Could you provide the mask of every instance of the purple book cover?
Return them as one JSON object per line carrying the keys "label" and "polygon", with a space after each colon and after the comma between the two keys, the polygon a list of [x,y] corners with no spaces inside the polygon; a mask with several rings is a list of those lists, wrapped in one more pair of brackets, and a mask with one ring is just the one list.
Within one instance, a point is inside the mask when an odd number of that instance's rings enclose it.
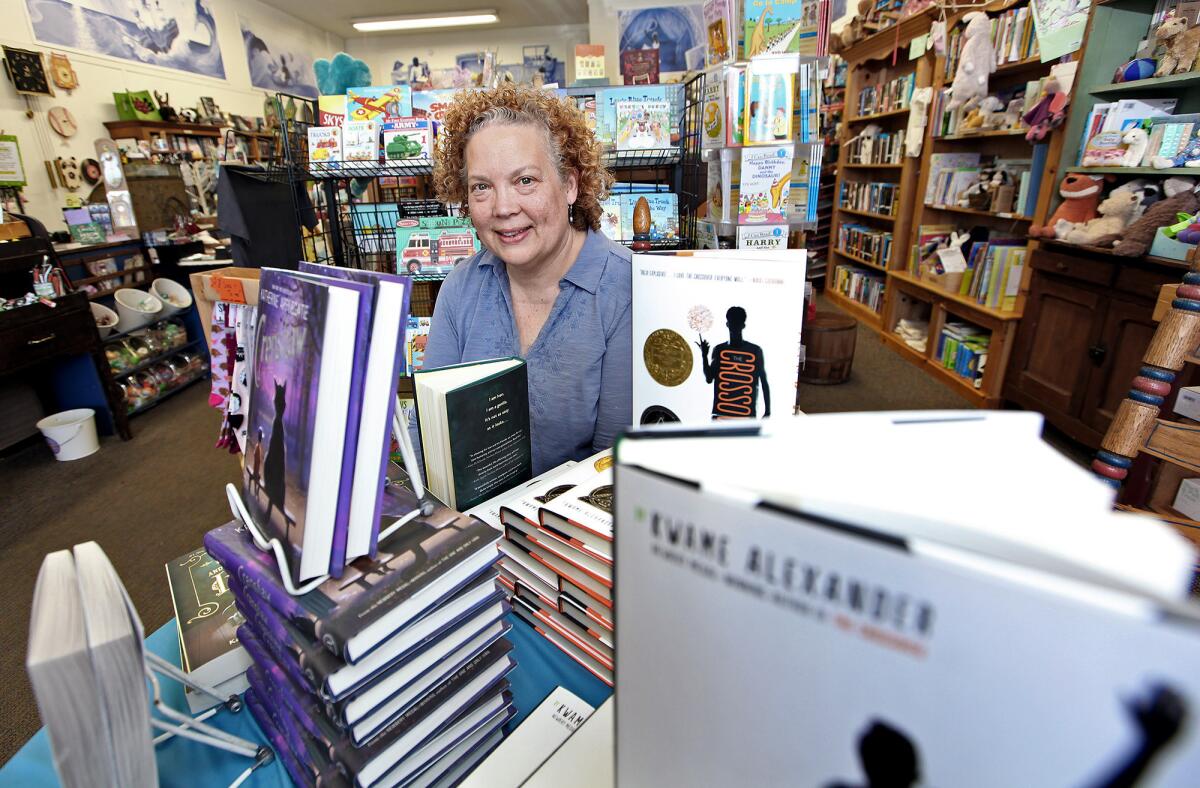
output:
{"label": "purple book cover", "polygon": [[273,613],[265,601],[260,604],[252,596],[248,596],[237,586],[236,581],[231,581],[231,586],[234,590],[238,608],[257,635],[267,646],[274,660],[296,680],[304,684],[311,690],[315,691],[311,679],[306,673],[293,648],[286,645],[289,639],[283,620]]}
{"label": "purple book cover", "polygon": [[[376,291],[376,301],[378,297],[377,283],[390,282],[403,287],[403,303],[399,323],[394,326],[381,327],[379,331],[389,330],[389,348],[392,352],[392,379],[397,381],[407,373],[404,349],[404,333],[410,308],[412,281],[410,277],[386,273],[322,265],[302,261],[299,265],[300,272],[341,278],[369,285]],[[391,442],[391,425],[395,410],[395,396],[390,396],[387,401],[386,423],[388,427],[384,434],[380,436],[379,459],[379,478],[381,482],[381,491],[374,507],[374,521],[377,525],[372,529],[369,555],[374,556],[377,550],[378,524],[383,511],[383,497],[382,484],[386,478]],[[375,336],[375,328],[372,324],[371,335]]]}
{"label": "purple book cover", "polygon": [[295,717],[311,735],[320,739],[325,737],[329,732],[321,723],[328,723],[320,706],[312,695],[306,692],[287,675],[267,649],[260,634],[248,623],[239,628],[239,636],[245,638],[243,644],[257,666],[268,680],[274,683],[278,698],[288,705]]}
{"label": "purple book cover", "polygon": [[[330,328],[330,284],[267,268],[260,279],[260,305],[252,370],[243,497],[252,518],[266,534],[288,546],[288,561],[296,584],[325,573],[329,566],[300,568],[305,547],[335,551],[339,542],[344,546],[348,495],[353,472],[347,473],[345,452],[338,477],[330,479],[329,468],[314,474],[314,462],[327,461],[314,451],[321,436],[334,435],[352,443],[358,421],[341,412],[327,415],[328,423],[318,424],[322,370],[329,357],[345,352],[345,348],[326,347]],[[361,361],[355,361],[349,402],[353,403],[355,380],[361,388]],[[362,288],[352,283],[337,282],[337,287]],[[313,515],[332,522],[308,522]],[[364,307],[360,293],[360,318]]]}
{"label": "purple book cover", "polygon": [[270,716],[254,688],[247,690],[244,697],[246,705],[252,716],[258,724],[267,740],[280,758],[293,783],[297,785],[310,785],[311,782],[300,768],[289,745]]}
{"label": "purple book cover", "polygon": [[281,733],[285,742],[294,755],[298,769],[307,776],[301,784],[314,785],[323,788],[350,788],[351,781],[331,763],[325,753],[325,747],[319,744],[306,730],[289,705],[277,683],[271,679],[263,669],[254,664],[247,674],[252,692],[256,693],[267,713]]}
{"label": "purple book cover", "polygon": [[[307,636],[324,644],[333,654],[344,657],[346,641],[402,603],[419,595],[426,587],[485,549],[494,554],[499,534],[488,525],[440,505],[429,516],[412,520],[381,543],[376,557],[360,557],[347,566],[343,578],[330,579],[304,595],[292,597],[283,589],[273,556],[254,548],[245,527],[234,521],[208,532],[203,539],[206,549],[240,583],[242,588],[265,599]],[[454,590],[426,601],[410,619],[396,622],[395,631],[458,591]]]}

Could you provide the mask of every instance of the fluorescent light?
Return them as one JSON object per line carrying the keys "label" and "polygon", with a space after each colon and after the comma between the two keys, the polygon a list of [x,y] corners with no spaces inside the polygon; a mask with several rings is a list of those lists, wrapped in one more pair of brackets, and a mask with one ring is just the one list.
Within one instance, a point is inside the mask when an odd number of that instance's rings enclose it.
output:
{"label": "fluorescent light", "polygon": [[480,25],[496,23],[500,20],[493,10],[482,10],[480,11],[471,11],[450,15],[428,16],[409,16],[397,18],[371,19],[360,20],[352,22],[353,27],[360,32],[372,32]]}

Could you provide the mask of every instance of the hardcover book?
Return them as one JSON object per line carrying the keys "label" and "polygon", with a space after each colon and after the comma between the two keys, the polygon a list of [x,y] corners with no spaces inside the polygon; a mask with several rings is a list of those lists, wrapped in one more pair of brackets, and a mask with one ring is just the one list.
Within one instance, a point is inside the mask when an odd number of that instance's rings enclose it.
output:
{"label": "hardcover book", "polygon": [[747,251],[722,250],[687,256],[635,255],[633,261],[633,411],[636,422],[643,424],[681,421],[694,424],[717,419],[768,417],[778,406],[786,413],[791,407],[793,386],[797,377],[802,311],[795,306],[804,300],[805,250],[774,252],[784,259],[762,259]]}
{"label": "hardcover book", "polygon": [[411,281],[408,277],[364,270],[301,262],[298,269],[302,273],[332,277],[358,283],[370,289],[371,320],[360,404],[354,466],[344,559],[348,561],[374,552],[381,522],[383,497],[392,433],[392,423],[398,379],[405,374],[405,362],[400,333],[408,318]]}
{"label": "hardcover book", "polygon": [[616,136],[615,143],[618,150],[649,149],[663,149],[671,146],[671,119],[670,104],[665,101],[618,101],[616,107]]}
{"label": "hardcover book", "polygon": [[612,557],[613,511],[613,491],[611,467],[606,466],[590,478],[578,482],[575,487],[547,502],[540,510],[541,528],[582,552],[611,563]]}
{"label": "hardcover book", "polygon": [[310,126],[307,133],[308,137],[308,155],[310,164],[331,164],[342,161],[341,143],[341,127],[337,126],[326,127],[318,126]]}
{"label": "hardcover book", "polygon": [[614,144],[617,138],[617,103],[624,101],[647,102],[657,102],[666,101],[672,109],[670,113],[670,133],[673,141],[678,141],[679,85],[647,85],[634,87],[610,87],[600,91],[597,97],[597,123],[596,136],[603,143]]}
{"label": "hardcover book", "polygon": [[744,148],[741,163],[738,214],[738,224],[782,224],[787,222],[793,151],[793,146]]}
{"label": "hardcover book", "polygon": [[396,235],[397,273],[408,274],[418,277],[444,278],[456,264],[470,257],[481,249],[480,244],[473,227],[468,220],[456,217],[422,217],[417,219],[399,219],[396,224]]}
{"label": "hardcover book", "polygon": [[746,97],[746,68],[739,66],[731,66],[724,70],[725,95],[726,107],[725,130],[726,137],[725,145],[731,147],[741,146],[744,142],[744,116]]}
{"label": "hardcover book", "polygon": [[349,564],[342,578],[328,580],[306,594],[294,598],[282,588],[274,558],[252,546],[243,526],[234,521],[211,531],[204,538],[205,548],[236,578],[243,589],[262,598],[308,638],[320,642],[334,654],[354,664],[398,630],[433,609],[482,572],[489,571],[496,560],[495,545],[500,536],[487,525],[440,505],[430,515],[415,519],[380,542],[375,557],[362,557]]}
{"label": "hardcover book", "polygon": [[706,62],[708,66],[715,66],[735,58],[738,41],[738,37],[733,28],[734,12],[733,0],[706,0],[703,4],[703,16],[706,29]]}
{"label": "hardcover book", "polygon": [[390,119],[384,122],[381,127],[384,156],[386,160],[432,159],[433,129],[433,120],[409,117],[409,118]]}
{"label": "hardcover book", "polygon": [[360,121],[374,120],[379,121],[395,118],[409,117],[413,114],[412,91],[408,85],[350,87],[346,93],[347,120]]}
{"label": "hardcover book", "polygon": [[358,425],[352,406],[361,394],[365,359],[357,351],[366,340],[371,289],[357,283],[322,277],[317,280],[274,269],[263,270],[259,285],[259,315],[247,419],[248,431],[242,495],[251,518],[268,539],[276,538],[284,545],[295,584],[339,570],[344,553],[351,498]]}
{"label": "hardcover book", "polygon": [[756,226],[750,225],[739,225],[737,229],[737,248],[750,250],[759,249],[783,249],[787,247],[788,229],[783,225]]}
{"label": "hardcover book", "polygon": [[374,162],[379,160],[380,155],[379,124],[374,121],[349,121],[342,126],[342,153],[344,161],[367,161]]}
{"label": "hardcover book", "polygon": [[745,145],[771,144],[778,145],[791,142],[792,136],[794,74],[763,72],[759,70],[757,63],[753,63],[747,71],[747,95],[743,120]]}
{"label": "hardcover book", "polygon": [[625,85],[647,85],[659,83],[659,51],[655,49],[637,49],[620,52],[621,71],[623,79]]}
{"label": "hardcover book", "polygon": [[434,122],[435,135],[440,128],[446,110],[454,97],[459,91],[455,89],[416,90],[412,95],[412,112],[407,114],[420,118],[426,118]]}
{"label": "hardcover book", "polygon": [[[226,570],[201,547],[167,563],[166,570],[180,643],[181,668],[196,682],[210,686],[221,685],[244,674],[250,663],[249,657],[239,643],[235,632],[244,619],[235,602]],[[186,688],[185,693],[190,709],[195,714],[216,705],[219,701]]]}
{"label": "hardcover book", "polygon": [[749,59],[760,55],[792,53],[817,54],[817,46],[820,0],[744,0],[744,35],[745,57]]}
{"label": "hardcover book", "polygon": [[702,112],[702,123],[701,144],[702,148],[720,148],[726,144],[725,120],[726,110],[725,87],[724,81],[720,79],[713,79],[705,82]]}
{"label": "hardcover book", "polygon": [[600,220],[601,224],[601,231],[610,239],[616,241],[624,240],[621,222],[620,197],[611,193],[600,202],[602,213]]}
{"label": "hardcover book", "polygon": [[321,95],[318,99],[318,109],[317,126],[342,126],[346,119],[346,95]]}
{"label": "hardcover book", "polygon": [[405,336],[405,353],[408,363],[408,368],[412,373],[423,369],[424,361],[424,354],[433,317],[409,315]]}
{"label": "hardcover book", "polygon": [[456,509],[468,509],[532,478],[527,371],[523,360],[516,357],[455,365],[434,370],[422,370],[413,375],[427,484],[432,493]]}

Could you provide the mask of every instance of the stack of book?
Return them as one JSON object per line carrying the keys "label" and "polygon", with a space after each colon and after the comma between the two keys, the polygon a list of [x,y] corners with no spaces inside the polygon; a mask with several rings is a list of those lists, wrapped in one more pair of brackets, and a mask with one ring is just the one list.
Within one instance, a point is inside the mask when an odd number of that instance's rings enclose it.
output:
{"label": "stack of book", "polygon": [[955,205],[961,193],[978,180],[980,169],[980,153],[935,153],[930,158],[930,172],[926,187],[925,204],[931,206],[951,206]]}
{"label": "stack of book", "polygon": [[968,323],[953,321],[945,324],[938,339],[938,345],[935,356],[940,359],[943,367],[972,382],[977,389],[981,386],[991,337],[990,331]]}
{"label": "stack of book", "polygon": [[497,518],[505,531],[500,546],[500,581],[511,593],[514,612],[533,626],[536,631],[608,685],[613,684],[614,636],[612,605],[612,450],[607,450],[573,465],[554,469],[502,499],[485,505],[491,512],[472,512],[487,520]]}

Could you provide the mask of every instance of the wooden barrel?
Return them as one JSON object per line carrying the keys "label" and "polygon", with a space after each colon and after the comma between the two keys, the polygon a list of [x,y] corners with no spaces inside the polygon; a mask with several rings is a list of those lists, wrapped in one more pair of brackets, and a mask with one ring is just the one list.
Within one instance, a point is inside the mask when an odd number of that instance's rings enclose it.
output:
{"label": "wooden barrel", "polygon": [[850,377],[857,336],[857,323],[852,317],[830,312],[818,312],[814,318],[805,322],[802,332],[802,340],[806,350],[806,360],[799,374],[799,380],[805,383],[821,385],[841,384],[847,381]]}

